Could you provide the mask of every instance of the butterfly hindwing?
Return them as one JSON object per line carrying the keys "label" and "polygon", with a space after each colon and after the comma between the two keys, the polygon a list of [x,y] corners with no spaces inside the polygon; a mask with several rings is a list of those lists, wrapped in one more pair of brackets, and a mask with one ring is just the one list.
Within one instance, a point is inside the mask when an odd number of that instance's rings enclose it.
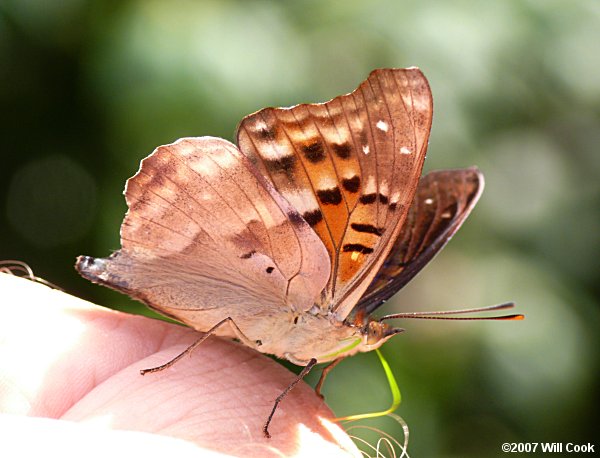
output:
{"label": "butterfly hindwing", "polygon": [[268,330],[260,330],[260,317],[309,309],[318,298],[329,277],[329,257],[322,242],[295,209],[259,174],[245,156],[232,144],[222,139],[203,137],[182,139],[173,144],[160,147],[142,162],[139,172],[127,182],[125,194],[129,209],[121,228],[121,250],[104,259],[80,257],[77,268],[86,278],[124,292],[144,302],[158,311],[204,331],[229,315],[249,335],[268,335]]}
{"label": "butterfly hindwing", "polygon": [[331,275],[320,306],[333,308],[340,320],[347,316],[373,278],[398,234],[413,198],[425,155],[432,114],[432,100],[427,80],[417,68],[405,69],[382,69],[374,71],[355,91],[322,104],[303,104],[288,108],[267,108],[245,118],[238,127],[238,143],[241,150],[273,184],[278,191],[292,204],[320,237],[329,253],[331,264]]}
{"label": "butterfly hindwing", "polygon": [[430,172],[421,179],[405,222],[393,248],[357,306],[355,310],[369,314],[386,300],[393,295],[407,283],[441,250],[463,223],[477,202],[483,190],[484,184],[483,176],[476,167],[464,169],[446,170]]}

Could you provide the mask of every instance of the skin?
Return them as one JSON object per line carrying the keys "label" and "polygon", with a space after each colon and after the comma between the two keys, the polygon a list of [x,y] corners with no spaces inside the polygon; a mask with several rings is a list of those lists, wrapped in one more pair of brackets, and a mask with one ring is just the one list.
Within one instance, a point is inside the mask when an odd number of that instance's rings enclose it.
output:
{"label": "skin", "polygon": [[37,283],[0,272],[2,315],[0,330],[0,427],[6,440],[0,441],[0,456],[11,456],[15,450],[52,454],[53,448],[68,455],[92,450],[98,453],[118,453],[122,456],[129,447],[138,457],[146,451],[155,454],[161,450],[181,456],[283,456],[346,456],[359,454],[348,437],[331,419],[334,415],[308,385],[301,383],[283,400],[270,428],[272,439],[263,438],[262,427],[276,397],[294,378],[294,374],[272,360],[237,343],[211,337],[189,356],[163,372],[141,376],[140,369],[157,366],[171,359],[198,338],[198,334],[188,328],[139,316],[130,315],[106,309]]}

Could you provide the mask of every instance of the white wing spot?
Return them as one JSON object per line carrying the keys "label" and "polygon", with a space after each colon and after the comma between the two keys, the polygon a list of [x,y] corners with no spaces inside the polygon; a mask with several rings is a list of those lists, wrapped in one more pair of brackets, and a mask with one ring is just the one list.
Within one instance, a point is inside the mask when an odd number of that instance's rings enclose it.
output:
{"label": "white wing spot", "polygon": [[337,178],[326,175],[322,175],[318,177],[317,182],[317,188],[320,189],[330,189],[335,188],[338,184]]}
{"label": "white wing spot", "polygon": [[295,190],[287,190],[282,193],[289,203],[301,213],[304,213],[308,211],[312,211],[319,208],[319,207],[311,190],[307,189],[299,189]]}
{"label": "white wing spot", "polygon": [[366,181],[364,188],[364,193],[366,194],[370,194],[375,193],[377,189],[374,176],[369,176]]}
{"label": "white wing spot", "polygon": [[434,200],[432,198],[428,198],[424,200],[424,202],[426,205],[430,205],[433,204]]}
{"label": "white wing spot", "polygon": [[379,191],[382,195],[387,196],[389,193],[389,188],[387,180],[382,180],[379,187]]}
{"label": "white wing spot", "polygon": [[343,170],[342,171],[343,175],[343,179],[352,179],[360,173],[350,166],[349,166]]}
{"label": "white wing spot", "polygon": [[[219,174],[220,170],[216,163],[211,160],[207,157],[202,157],[204,158],[192,159],[191,158],[190,162],[192,169],[202,171],[202,174],[208,177],[212,177]],[[225,161],[224,168],[231,164],[231,162],[228,163],[226,159]]]}
{"label": "white wing spot", "polygon": [[404,146],[400,148],[400,153],[403,154],[408,155],[412,154],[412,151],[408,148]]}
{"label": "white wing spot", "polygon": [[441,218],[442,218],[446,219],[451,217],[451,212],[449,211],[447,211],[441,214]]}
{"label": "white wing spot", "polygon": [[261,155],[264,159],[269,160],[276,160],[290,157],[294,155],[290,145],[284,144],[271,143],[269,148],[265,148],[261,149]]}
{"label": "white wing spot", "polygon": [[388,130],[388,125],[385,121],[381,120],[380,120],[376,123],[376,127],[382,131],[385,132],[389,131]]}
{"label": "white wing spot", "polygon": [[256,120],[254,127],[255,132],[259,132],[259,131],[267,129],[267,127],[266,123],[262,120]]}
{"label": "white wing spot", "polygon": [[362,147],[362,149],[365,155],[368,155],[370,151],[369,149],[369,145],[366,145]]}

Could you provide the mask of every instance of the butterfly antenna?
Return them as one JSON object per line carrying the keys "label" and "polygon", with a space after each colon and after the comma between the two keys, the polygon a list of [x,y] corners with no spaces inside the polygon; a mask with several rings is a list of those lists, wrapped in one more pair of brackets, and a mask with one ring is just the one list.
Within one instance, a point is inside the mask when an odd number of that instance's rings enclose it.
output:
{"label": "butterfly antenna", "polygon": [[481,312],[486,312],[510,309],[516,305],[512,302],[508,302],[500,304],[484,307],[467,309],[444,311],[418,312],[411,312],[388,315],[380,318],[379,321],[401,318],[428,319],[453,320],[523,320],[525,317],[521,314],[502,315],[498,316],[484,317],[456,317],[444,316],[447,315],[452,315]]}

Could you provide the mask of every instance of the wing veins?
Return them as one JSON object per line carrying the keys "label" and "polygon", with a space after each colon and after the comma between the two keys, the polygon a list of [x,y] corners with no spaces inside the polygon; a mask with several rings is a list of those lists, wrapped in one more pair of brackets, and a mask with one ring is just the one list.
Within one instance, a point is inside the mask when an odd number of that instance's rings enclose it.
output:
{"label": "wing veins", "polygon": [[[164,197],[150,188],[147,192],[150,192],[163,201],[167,204],[167,208],[169,207],[173,207],[190,220],[198,225],[199,229],[207,235],[211,239],[213,243],[217,243],[198,221],[186,212],[184,211],[172,202],[168,200]],[[178,189],[182,190],[195,202],[208,213],[211,213],[199,202],[190,194],[183,188],[170,178],[165,175],[164,178],[176,185]],[[152,176],[145,172],[141,171],[139,172],[147,176],[152,177]],[[148,218],[143,218],[149,221],[155,221]]]}
{"label": "wing veins", "polygon": [[[360,172],[361,181],[362,183],[363,171],[362,166],[358,156],[360,154],[355,137],[354,129],[351,128],[343,101],[346,100],[350,101],[351,100],[354,105],[355,112],[359,111],[354,98],[353,92],[351,95],[341,97],[339,102],[342,109],[348,130],[352,139],[353,146],[357,156],[357,161]],[[337,275],[339,268],[340,247],[344,243],[340,243],[339,247],[334,244],[335,262],[333,265],[331,276],[331,296],[334,297],[335,295],[337,279]],[[344,228],[341,242],[342,242],[348,229],[348,225],[350,221],[352,214],[358,205],[359,199],[357,199],[352,209],[348,213],[348,217]]]}
{"label": "wing veins", "polygon": [[[269,253],[267,253],[272,260],[277,266],[277,264],[273,258],[273,246],[268,227],[265,222],[253,201],[246,193],[242,188],[235,180],[231,180],[234,184],[244,196],[250,204],[258,218],[261,221],[265,231],[269,248]],[[251,232],[257,241],[259,241],[257,234],[252,231],[247,224],[237,212],[235,209],[225,202],[226,204],[242,223],[242,224],[248,228],[249,232]],[[218,169],[219,168],[222,172],[224,169],[210,156],[207,158],[212,161]],[[233,155],[229,150],[228,151],[229,155]],[[221,196],[217,191],[220,198]]]}
{"label": "wing veins", "polygon": [[[169,153],[187,167],[192,172],[198,176],[207,186],[211,188],[224,204],[237,218],[241,222],[243,226],[248,227],[246,221],[244,221],[238,213],[223,197],[212,184],[208,181],[199,173],[190,166],[187,162],[173,154],[169,150]],[[270,257],[277,266],[273,254],[273,249],[269,231],[261,215],[258,211],[252,200],[248,198],[248,197],[238,184],[234,182],[235,186],[242,192],[250,204],[259,220],[261,221],[266,233],[268,243],[269,253],[263,253]],[[262,245],[261,241],[253,231],[248,231],[252,234],[258,245]],[[220,170],[224,170],[212,157],[208,156],[206,157],[217,166]],[[232,154],[229,150],[228,154]]]}
{"label": "wing veins", "polygon": [[413,135],[413,139],[416,147],[421,151],[421,145],[418,145],[417,138],[417,134],[416,123],[414,117],[415,107],[414,100],[413,85],[412,87],[413,80],[409,79],[405,74],[406,77],[407,85],[410,96],[411,102],[411,111],[407,111],[407,116],[411,123]]}
{"label": "wing veins", "polygon": [[[372,140],[373,146],[373,152],[375,159],[375,175],[376,193],[379,197],[380,191],[379,169],[379,165],[378,158],[379,160],[378,151],[376,145],[375,137],[372,126],[371,114],[370,114],[368,105],[364,94],[364,90],[361,84],[360,89],[363,100],[368,121],[369,132]],[[380,199],[377,198],[375,202],[376,208],[376,221],[379,222],[380,204]],[[371,79],[370,78],[366,80],[372,92],[374,99],[376,99],[376,94],[373,88]]]}
{"label": "wing veins", "polygon": [[[199,245],[195,238],[191,237],[187,235],[177,231],[170,227],[160,223],[156,220],[140,215],[137,216],[137,217],[144,220],[156,225],[162,228],[180,236],[186,239],[191,241],[194,245]],[[135,243],[138,245],[145,246],[136,241]],[[171,251],[165,249],[158,246],[158,248],[167,251]],[[131,239],[122,238],[127,240],[134,241]],[[193,218],[192,221],[197,222]],[[201,227],[200,229],[205,232]]]}
{"label": "wing veins", "polygon": [[428,226],[415,251],[413,257],[418,256],[430,244],[425,244],[432,232],[434,227],[438,221],[438,216],[440,213],[440,205],[437,205],[437,203],[441,202],[439,186],[438,187],[436,182],[435,187],[435,196],[436,208],[431,222]]}
{"label": "wing veins", "polygon": [[[319,209],[323,214],[322,208],[323,208],[316,194],[314,186],[310,175],[307,171],[303,161],[294,143],[291,139],[285,126],[285,123],[281,122],[281,129],[285,135],[293,149],[295,155],[298,159],[298,161],[301,165],[307,179],[310,184],[311,190],[316,202],[319,207]],[[335,240],[332,234],[331,229],[326,219],[324,217],[323,221],[324,221],[332,243],[335,248]],[[281,120],[277,116],[277,110],[273,110],[273,114],[275,118],[279,121]],[[292,114],[296,120],[296,117],[292,110]]]}
{"label": "wing veins", "polygon": [[[248,130],[244,125],[242,125],[247,137],[252,144],[255,151],[259,151],[259,149],[254,141],[254,138]],[[301,250],[301,255],[300,266],[295,274],[291,276],[288,281],[288,285],[286,289],[286,294],[289,290],[289,285],[292,279],[296,277],[299,273],[301,269],[303,262],[303,256]],[[275,183],[275,182],[271,173],[266,167],[265,169],[266,173],[267,173],[271,183]],[[263,110],[257,114],[259,114],[263,123],[268,124],[264,117]],[[272,141],[269,141],[268,143],[272,150],[273,150],[277,153]],[[300,242],[298,238],[295,229],[293,234],[300,245]],[[286,136],[291,143],[286,131],[283,129]],[[275,111],[277,110],[273,110],[273,115],[277,118]],[[280,271],[278,264],[271,258],[274,262]],[[299,209],[293,208],[297,211]]]}
{"label": "wing veins", "polygon": [[[337,169],[334,159],[328,144],[325,142],[326,149],[334,171],[336,176],[336,182],[341,184],[340,176]],[[311,116],[311,120],[317,131],[322,139],[325,140],[325,136],[321,132],[309,108],[307,110]],[[345,194],[341,192],[342,197],[348,214],[349,211],[348,203]],[[329,118],[334,125],[333,119],[329,115]],[[337,132],[337,127],[336,130]]]}
{"label": "wing veins", "polygon": [[[279,266],[279,263],[275,260],[273,247],[273,243],[270,232],[261,214],[256,207],[253,200],[249,198],[249,197],[241,186],[236,182],[234,182],[237,187],[251,204],[262,223],[265,230],[268,241],[270,251],[269,256],[280,272],[283,274],[283,272]],[[289,283],[293,277],[297,276],[302,269],[303,262],[303,258],[301,255],[299,265],[294,274],[290,277]],[[292,232],[298,246],[302,246],[295,229],[292,224]],[[279,206],[277,203],[267,191],[268,196],[275,204],[277,208],[281,213],[286,214]],[[210,157],[210,160],[219,168],[222,170],[224,169]],[[229,150],[228,153],[234,155]],[[302,250],[300,249],[300,253],[302,254]],[[237,214],[235,210],[231,209]]]}
{"label": "wing veins", "polygon": [[[251,134],[249,130],[245,127],[244,123],[240,124],[244,130],[246,134],[247,139],[251,142],[253,147],[255,151],[259,151],[259,149],[256,145],[255,141],[254,140],[253,134]],[[265,169],[266,173],[267,173],[271,183],[276,183],[275,182],[271,173],[266,167]],[[257,113],[257,114],[261,116],[262,121],[266,124],[263,113],[264,110]],[[269,143],[268,143],[272,150],[276,151],[270,140]],[[258,154],[259,156],[260,158],[260,154]]]}
{"label": "wing veins", "polygon": [[[342,112],[344,116],[348,130],[352,139],[353,146],[356,153],[356,158],[358,166],[360,170],[360,177],[362,183],[363,172],[361,162],[358,158],[359,153],[360,149],[356,142],[355,138],[354,131],[351,127],[348,118],[346,110],[342,101],[344,98],[340,99],[340,105],[342,108]],[[353,207],[349,212],[349,216],[355,210],[359,202],[359,199],[357,199]],[[347,97],[348,101],[352,100],[356,112],[357,107],[355,102],[353,98]]]}
{"label": "wing veins", "polygon": [[[367,102],[364,93],[364,89],[362,83],[359,88],[362,100],[364,104],[364,108],[367,119],[367,123],[371,139],[372,139],[374,160],[375,164],[374,170],[375,174],[375,181],[377,194],[379,194],[379,172],[378,167],[379,167],[377,159],[378,159],[377,150],[373,133],[370,114]],[[376,217],[378,221],[379,209],[379,199],[376,199],[375,203],[376,207]],[[370,84],[369,79],[366,81]]]}
{"label": "wing veins", "polygon": [[[249,296],[258,300],[264,299],[260,294],[255,294],[251,282],[246,284],[236,283],[228,280],[222,276],[213,276],[194,271],[194,277],[206,278],[212,282],[219,283],[226,285],[230,285],[236,288],[244,289],[246,292],[250,292]],[[166,253],[191,259],[191,262],[197,258],[178,251],[174,251],[159,247],[158,249]],[[157,250],[156,246],[145,245],[135,240],[127,238],[123,238],[123,240],[134,243],[139,246],[151,250]],[[206,310],[219,308],[221,307],[215,307],[211,308],[202,308],[202,310]]]}
{"label": "wing veins", "polygon": [[[390,111],[389,105],[386,96],[386,94],[381,85],[379,78],[377,80],[382,96],[385,107],[392,125],[392,140],[391,144],[394,146],[392,148],[395,148],[396,144],[396,132],[394,120]],[[395,164],[397,157],[396,152],[392,149],[392,169],[391,182],[389,186],[390,195],[391,197],[391,188],[394,184],[394,180],[396,172]],[[387,221],[390,214],[389,210],[390,209],[386,210],[386,215],[384,223],[384,226],[387,226]]]}
{"label": "wing veins", "polygon": [[[246,226],[246,223],[234,209],[231,205],[229,205],[223,197],[212,184],[208,181],[199,173],[194,169],[185,161],[180,157],[167,150],[169,154],[185,166],[185,167],[202,180],[202,182],[215,192],[216,195],[220,198],[223,203],[237,218],[242,224],[242,225]],[[257,243],[260,244],[260,241],[253,232],[251,232]],[[252,206],[260,218],[260,214],[256,211],[256,207],[252,204]],[[206,207],[203,207],[197,200],[192,197],[201,207],[206,209]],[[207,157],[220,168],[210,156]],[[208,212],[212,214],[209,210]],[[264,226],[264,220],[263,223]]]}

